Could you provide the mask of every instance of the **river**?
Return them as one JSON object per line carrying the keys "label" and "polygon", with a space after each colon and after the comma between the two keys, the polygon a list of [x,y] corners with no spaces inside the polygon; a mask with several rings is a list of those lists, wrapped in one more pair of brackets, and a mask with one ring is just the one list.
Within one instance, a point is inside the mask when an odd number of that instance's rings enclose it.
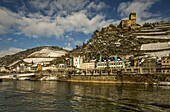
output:
{"label": "river", "polygon": [[107,84],[85,83],[73,83],[67,82],[45,81],[8,81],[4,82],[0,82],[0,112],[170,112],[170,87],[163,87],[140,85],[134,85],[130,84],[126,85],[116,84]]}

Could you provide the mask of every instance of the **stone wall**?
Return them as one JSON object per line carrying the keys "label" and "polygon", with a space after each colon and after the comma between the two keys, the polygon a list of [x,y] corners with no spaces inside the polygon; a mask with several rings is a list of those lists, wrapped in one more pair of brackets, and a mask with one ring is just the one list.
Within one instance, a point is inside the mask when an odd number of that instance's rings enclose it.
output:
{"label": "stone wall", "polygon": [[88,75],[84,76],[86,75],[82,75],[80,76],[71,76],[71,80],[80,80],[84,81],[82,80],[86,81],[84,80],[93,81],[118,81],[118,77],[116,75],[114,76],[86,76]]}

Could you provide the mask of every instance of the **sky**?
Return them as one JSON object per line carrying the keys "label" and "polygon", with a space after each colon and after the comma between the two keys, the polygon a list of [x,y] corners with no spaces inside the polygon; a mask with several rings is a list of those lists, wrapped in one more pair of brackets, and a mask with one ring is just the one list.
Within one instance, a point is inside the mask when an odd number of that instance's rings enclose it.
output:
{"label": "sky", "polygon": [[10,54],[24,50],[30,48],[41,46],[58,46],[70,50],[76,47],[76,45],[81,45],[89,40],[92,36],[95,30],[99,30],[103,27],[109,26],[111,24],[118,25],[122,19],[128,19],[129,13],[133,12],[137,13],[137,23],[141,25],[146,22],[157,22],[163,20],[170,20],[170,15],[169,0],[0,0],[0,57],[5,55]]}

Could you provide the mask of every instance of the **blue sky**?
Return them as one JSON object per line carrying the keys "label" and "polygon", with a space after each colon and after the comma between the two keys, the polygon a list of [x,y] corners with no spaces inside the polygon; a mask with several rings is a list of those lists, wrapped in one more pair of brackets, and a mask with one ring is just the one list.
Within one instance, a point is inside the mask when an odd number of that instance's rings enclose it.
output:
{"label": "blue sky", "polygon": [[170,20],[170,15],[169,0],[0,0],[0,56],[20,51],[22,50],[39,46],[58,46],[63,48],[70,49],[75,48],[76,45],[80,45],[84,42],[91,38],[93,31],[98,30],[111,24],[118,25],[121,19],[127,19],[130,12],[137,12],[137,23],[142,24],[145,22],[152,22],[164,20]]}

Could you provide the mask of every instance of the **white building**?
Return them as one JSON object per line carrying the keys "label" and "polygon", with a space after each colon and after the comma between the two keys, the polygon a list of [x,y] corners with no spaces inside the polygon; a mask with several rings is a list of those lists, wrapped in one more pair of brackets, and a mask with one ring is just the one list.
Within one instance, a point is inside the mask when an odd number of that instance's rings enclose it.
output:
{"label": "white building", "polygon": [[83,63],[83,58],[79,56],[77,57],[73,57],[73,66],[77,67],[75,68],[80,68],[82,63]]}

